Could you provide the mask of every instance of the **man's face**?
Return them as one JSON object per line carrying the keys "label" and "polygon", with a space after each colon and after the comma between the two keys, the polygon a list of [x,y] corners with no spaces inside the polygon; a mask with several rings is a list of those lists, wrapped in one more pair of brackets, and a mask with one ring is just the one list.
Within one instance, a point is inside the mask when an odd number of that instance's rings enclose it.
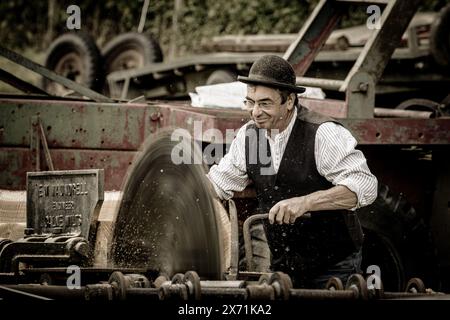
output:
{"label": "man's face", "polygon": [[247,101],[246,108],[258,128],[269,129],[277,129],[281,131],[287,127],[289,120],[289,112],[293,107],[293,102],[291,97],[282,105],[282,98],[279,92],[275,89],[259,85],[253,86],[247,85],[247,94],[246,99]]}

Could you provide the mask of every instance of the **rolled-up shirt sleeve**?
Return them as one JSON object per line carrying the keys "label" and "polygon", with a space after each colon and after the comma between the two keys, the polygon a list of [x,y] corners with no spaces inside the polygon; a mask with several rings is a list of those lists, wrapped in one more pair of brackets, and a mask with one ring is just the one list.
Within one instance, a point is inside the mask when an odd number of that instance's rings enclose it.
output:
{"label": "rolled-up shirt sleeve", "polygon": [[248,176],[246,172],[245,147],[245,140],[246,124],[240,128],[235,138],[231,144],[228,153],[220,160],[219,164],[212,166],[207,176],[211,182],[218,196],[222,199],[227,200],[233,197],[235,191],[241,191],[245,189],[249,182]]}
{"label": "rolled-up shirt sleeve", "polygon": [[334,185],[343,185],[356,194],[357,198],[357,205],[350,210],[355,210],[361,207],[366,206],[374,202],[377,196],[378,182],[376,177],[369,170],[366,159],[362,152],[356,149],[357,141],[347,129],[342,126],[332,122],[327,122],[320,125],[316,133],[315,148],[315,159],[318,172]]}

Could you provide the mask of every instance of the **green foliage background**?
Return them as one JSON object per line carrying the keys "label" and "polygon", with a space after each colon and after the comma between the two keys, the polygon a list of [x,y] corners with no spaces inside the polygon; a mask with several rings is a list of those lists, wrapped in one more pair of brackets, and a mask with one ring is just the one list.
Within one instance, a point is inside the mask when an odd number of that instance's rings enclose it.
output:
{"label": "green foliage background", "polygon": [[[319,0],[300,0],[296,1],[282,0],[182,0],[182,6],[178,14],[178,32],[174,35],[172,27],[175,0],[161,1],[151,0],[144,31],[152,33],[159,40],[164,52],[167,53],[171,40],[176,44],[176,53],[179,55],[197,50],[201,40],[217,35],[232,34],[292,33],[298,32],[305,19]],[[97,40],[99,46],[121,33],[136,30],[139,22],[143,0],[55,0],[54,21],[50,34],[53,39],[59,34],[67,32],[66,25],[67,14],[66,9],[69,5],[76,4],[81,8],[81,16],[82,30],[90,32]],[[39,51],[47,47],[50,40],[45,36],[49,34],[48,7],[51,0],[28,1],[24,0],[1,0],[0,5],[0,40],[2,44],[13,49],[35,48]],[[347,26],[363,21],[367,17],[362,7],[350,11],[350,15],[343,19],[341,26]],[[434,10],[448,1],[428,0],[424,2],[423,9]]]}

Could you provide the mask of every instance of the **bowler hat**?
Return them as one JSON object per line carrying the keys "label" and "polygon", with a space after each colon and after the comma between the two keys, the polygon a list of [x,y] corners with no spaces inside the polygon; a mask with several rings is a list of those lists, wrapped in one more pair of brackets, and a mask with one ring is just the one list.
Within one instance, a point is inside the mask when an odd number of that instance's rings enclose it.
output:
{"label": "bowler hat", "polygon": [[302,93],[307,89],[303,87],[296,86],[296,77],[293,67],[284,59],[275,55],[265,55],[254,62],[249,72],[249,77],[238,76],[237,80],[248,84],[268,86],[274,88],[283,89],[291,92]]}

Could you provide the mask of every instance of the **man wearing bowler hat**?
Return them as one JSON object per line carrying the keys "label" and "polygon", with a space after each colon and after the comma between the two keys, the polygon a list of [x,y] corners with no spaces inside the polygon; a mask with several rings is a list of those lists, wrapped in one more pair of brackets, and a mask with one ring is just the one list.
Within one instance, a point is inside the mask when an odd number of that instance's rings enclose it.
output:
{"label": "man wearing bowler hat", "polygon": [[304,92],[305,88],[296,86],[296,77],[292,66],[283,58],[272,55],[265,55],[252,64],[248,77],[239,76],[238,80],[247,84],[247,94],[244,104],[252,119],[239,130],[227,153],[218,165],[211,166],[208,176],[219,198],[227,200],[232,197],[234,191],[241,191],[252,181],[256,190],[259,213],[269,213],[269,217],[264,226],[271,254],[271,271],[282,271],[290,275],[296,287],[323,287],[331,276],[338,276],[344,283],[351,274],[360,272],[363,235],[355,210],[372,203],[377,196],[377,179],[370,171],[362,152],[355,149],[357,142],[350,132],[336,121],[309,110],[299,104],[297,94]]}

